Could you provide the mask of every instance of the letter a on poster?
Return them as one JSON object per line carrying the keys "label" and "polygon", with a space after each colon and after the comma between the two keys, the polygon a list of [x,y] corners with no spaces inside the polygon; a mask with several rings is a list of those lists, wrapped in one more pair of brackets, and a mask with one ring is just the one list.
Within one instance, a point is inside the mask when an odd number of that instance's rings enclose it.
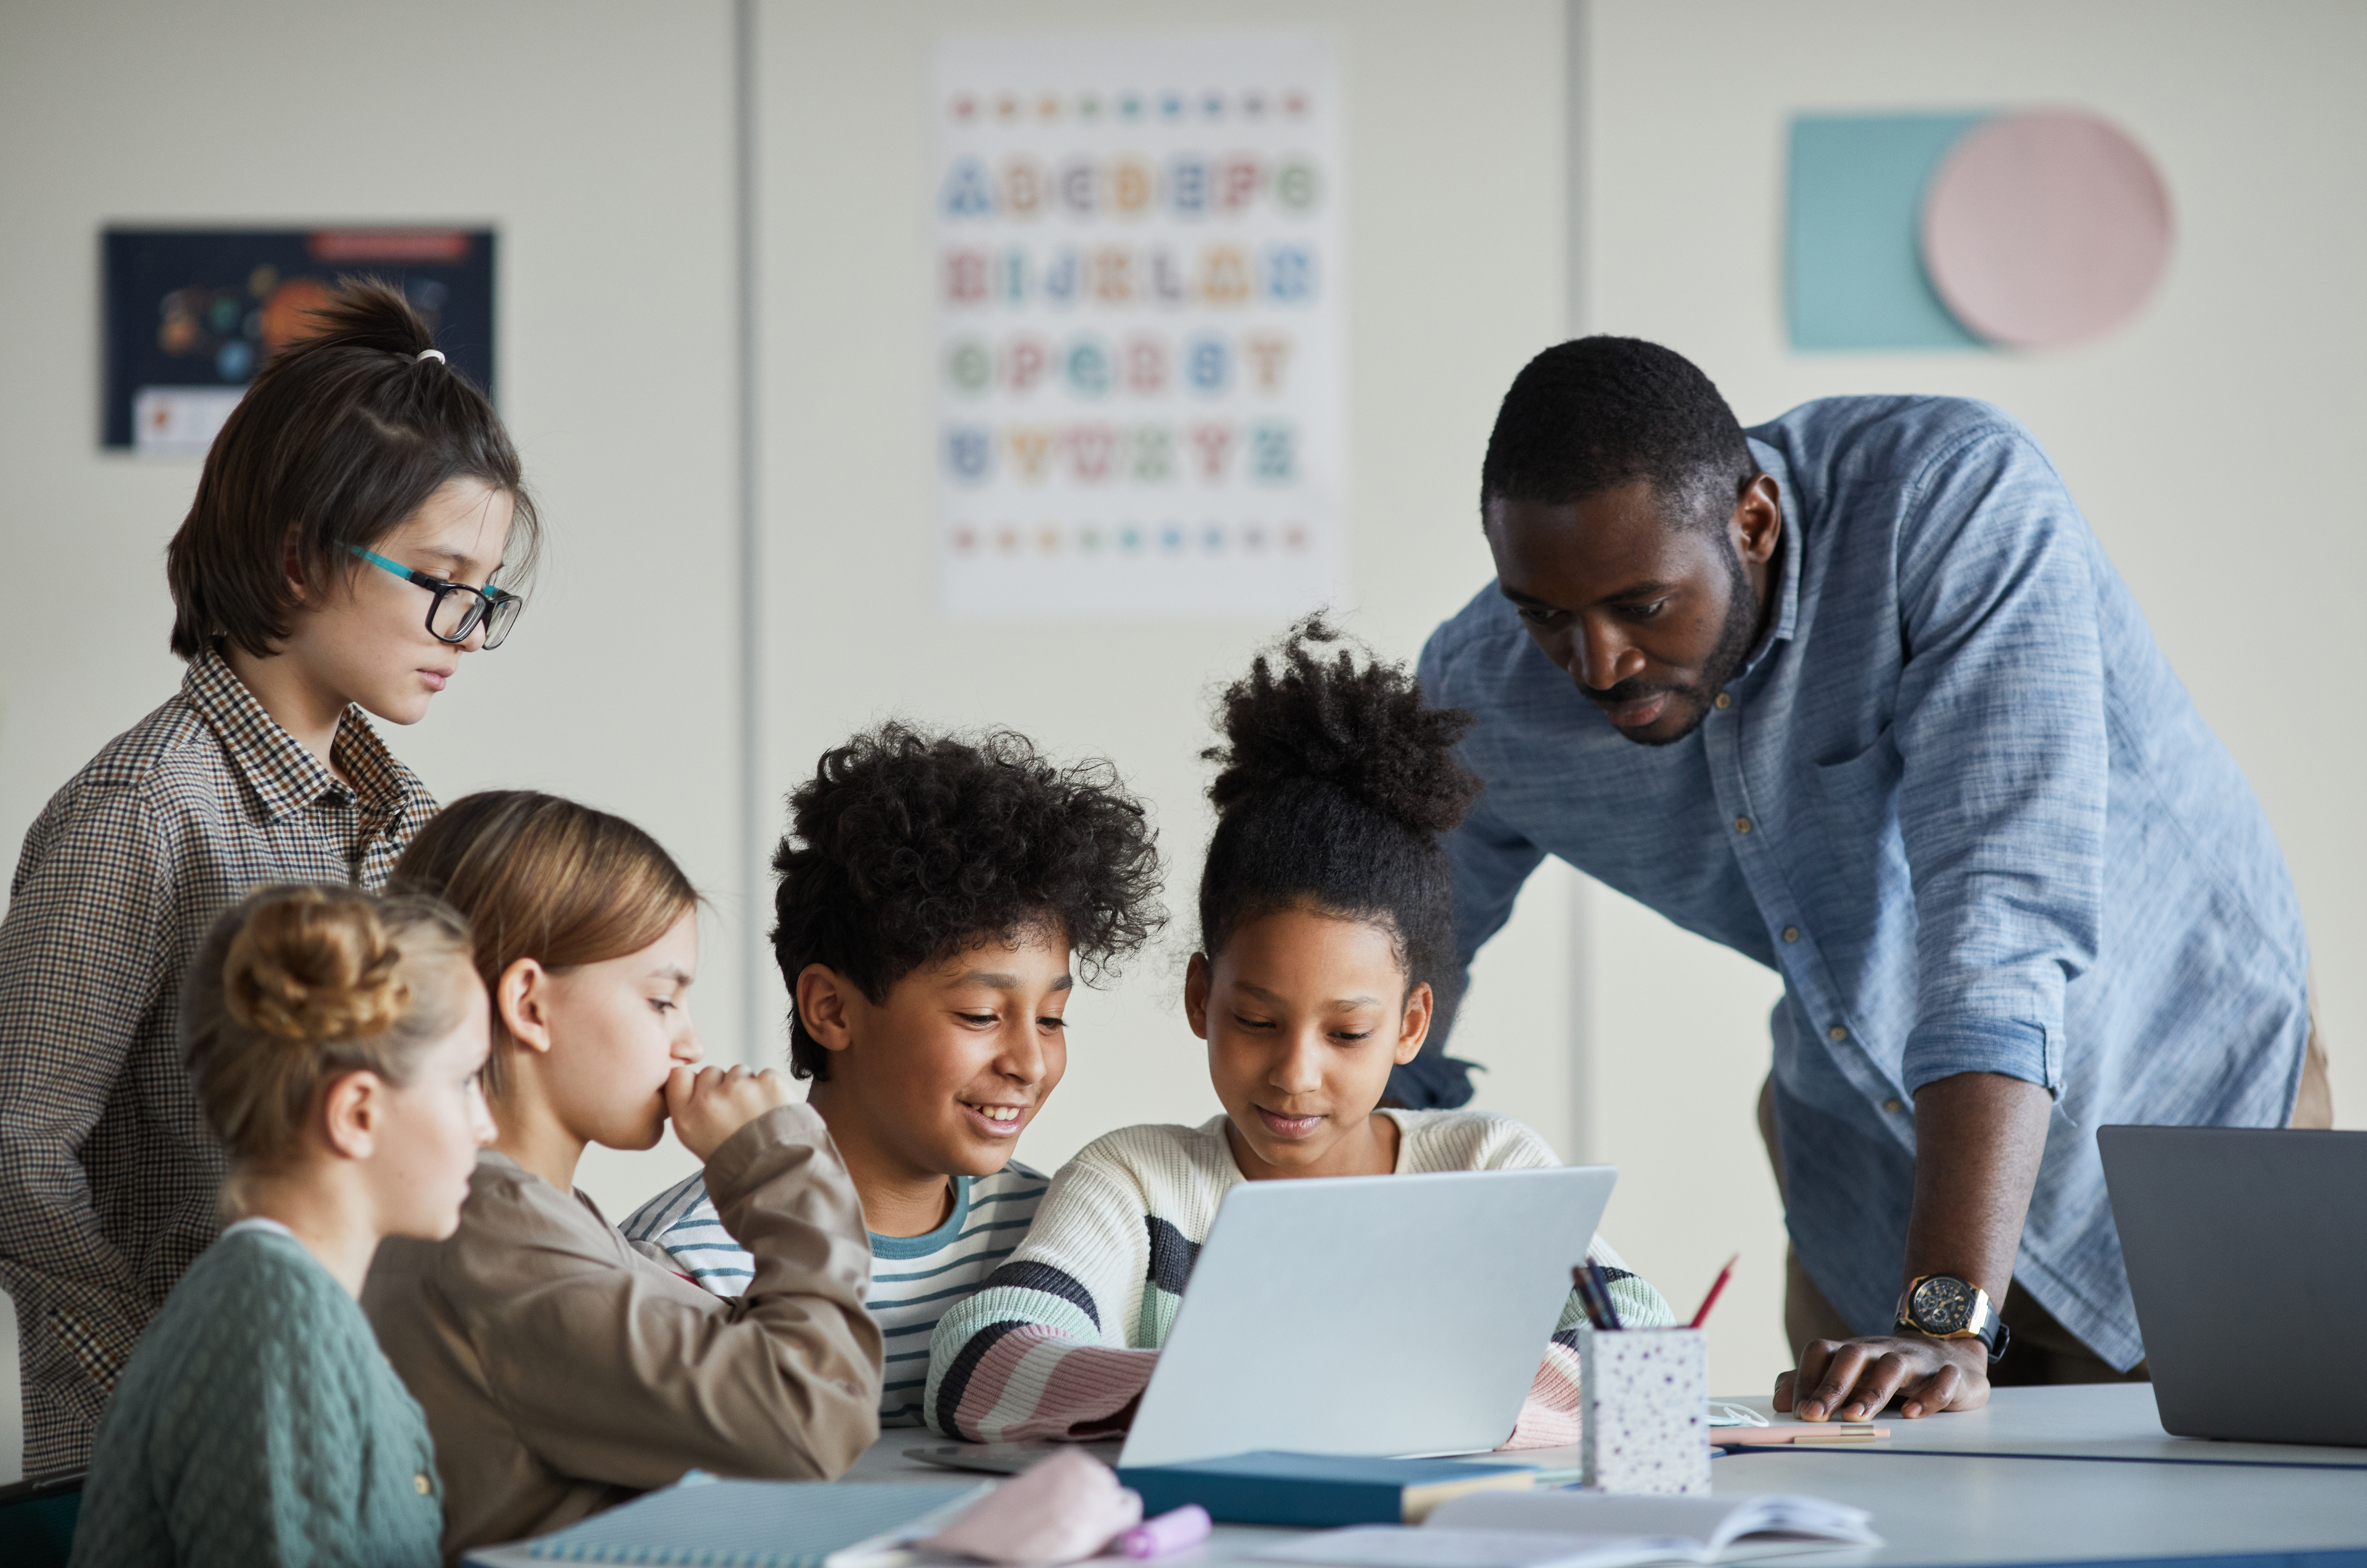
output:
{"label": "letter a on poster", "polygon": [[1330,40],[1317,34],[947,36],[937,47],[933,96],[941,593],[950,614],[992,619],[1251,616],[1267,619],[1336,598],[1341,585],[1344,437],[1339,84]]}

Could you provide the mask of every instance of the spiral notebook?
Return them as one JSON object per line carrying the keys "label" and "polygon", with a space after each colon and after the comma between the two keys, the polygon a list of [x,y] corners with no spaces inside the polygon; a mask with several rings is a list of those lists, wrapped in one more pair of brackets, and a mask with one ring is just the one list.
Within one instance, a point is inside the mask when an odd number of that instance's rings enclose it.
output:
{"label": "spiral notebook", "polygon": [[933,1533],[938,1522],[989,1489],[991,1483],[792,1483],[719,1480],[698,1477],[643,1496],[525,1545],[527,1555],[545,1561],[719,1568],[889,1568],[900,1560],[902,1544]]}

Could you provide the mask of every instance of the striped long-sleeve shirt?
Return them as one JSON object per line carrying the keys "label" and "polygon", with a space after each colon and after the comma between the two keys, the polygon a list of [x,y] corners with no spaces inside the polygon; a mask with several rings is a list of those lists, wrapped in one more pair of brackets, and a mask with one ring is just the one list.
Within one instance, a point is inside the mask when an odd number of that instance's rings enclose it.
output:
{"label": "striped long-sleeve shirt", "polygon": [[[986,1441],[1080,1436],[1116,1430],[1146,1385],[1175,1317],[1186,1281],[1227,1190],[1243,1179],[1219,1115],[1199,1128],[1148,1124],[1111,1133],[1082,1150],[1056,1177],[1026,1240],[976,1292],[940,1318],[932,1340],[924,1412],[930,1426],[948,1436]],[[1477,1111],[1387,1111],[1400,1128],[1397,1173],[1548,1168],[1561,1163],[1537,1133],[1509,1118]],[[1567,1303],[1509,1447],[1545,1446],[1576,1441],[1579,1366],[1575,1328],[1584,1318],[1574,1298]],[[1662,1297],[1597,1235],[1588,1253],[1607,1270],[1622,1321],[1640,1328],[1674,1321]]]}
{"label": "striped long-sleeve shirt", "polygon": [[[880,1419],[883,1427],[919,1426],[931,1337],[943,1313],[973,1292],[995,1268],[1014,1253],[1047,1191],[1048,1178],[1014,1161],[989,1177],[955,1177],[955,1201],[949,1216],[934,1229],[918,1236],[868,1235],[874,1266],[866,1305],[882,1331],[886,1349]],[[753,1274],[754,1260],[724,1229],[700,1175],[694,1175],[644,1204],[619,1227],[628,1239],[659,1245],[680,1271],[719,1296],[738,1296]]]}

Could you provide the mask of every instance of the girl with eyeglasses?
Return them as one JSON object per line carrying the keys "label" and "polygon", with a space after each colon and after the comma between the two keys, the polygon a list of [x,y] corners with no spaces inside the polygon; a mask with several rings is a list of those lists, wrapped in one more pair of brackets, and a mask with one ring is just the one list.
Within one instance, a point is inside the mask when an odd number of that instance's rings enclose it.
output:
{"label": "girl with eyeglasses", "polygon": [[188,664],[179,693],[108,745],[53,796],[25,839],[0,936],[0,1286],[14,1297],[21,1330],[27,1475],[81,1468],[97,1419],[146,1321],[217,1229],[215,1200],[224,1164],[175,1050],[176,1000],[184,970],[215,917],[256,886],[339,882],[375,891],[436,804],[370,723],[416,724],[471,653],[498,644],[513,626],[539,529],[515,450],[486,396],[446,363],[423,320],[392,287],[348,279],[316,317],[316,333],[279,351],[258,375],[214,442],[165,565],[175,614],[170,646]]}

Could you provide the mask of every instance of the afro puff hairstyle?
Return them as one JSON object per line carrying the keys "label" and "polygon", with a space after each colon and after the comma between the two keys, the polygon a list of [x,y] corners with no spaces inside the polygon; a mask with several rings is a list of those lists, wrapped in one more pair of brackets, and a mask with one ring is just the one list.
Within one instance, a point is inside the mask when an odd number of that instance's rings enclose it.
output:
{"label": "afro puff hairstyle", "polygon": [[1481,507],[1497,499],[1561,505],[1642,479],[1678,505],[1674,521],[1685,525],[1723,526],[1742,489],[1760,473],[1741,427],[1727,401],[1704,372],[1674,351],[1639,339],[1593,335],[1566,342],[1540,353],[1520,372],[1503,400],[1483,458]]}
{"label": "afro puff hairstyle", "polygon": [[973,737],[929,734],[892,721],[823,753],[813,777],[790,795],[791,827],[776,849],[774,953],[791,996],[791,1072],[797,1077],[828,1078],[829,1056],[794,1012],[797,977],[809,964],[822,964],[844,976],[876,1004],[904,976],[984,941],[1010,942],[1040,926],[1062,932],[1088,985],[1116,973],[1119,960],[1140,948],[1165,920],[1157,899],[1160,868],[1149,815],[1105,761],[1057,766],[1018,733],[997,729]]}
{"label": "afro puff hairstyle", "polygon": [[1217,718],[1228,743],[1202,754],[1221,768],[1207,793],[1218,814],[1199,890],[1202,952],[1213,958],[1240,925],[1276,909],[1302,906],[1373,923],[1388,931],[1411,985],[1441,981],[1453,955],[1451,868],[1438,836],[1460,823],[1482,784],[1458,760],[1455,748],[1473,719],[1467,711],[1430,705],[1412,674],[1352,644],[1318,615],[1296,624],[1277,649],[1257,656],[1248,675],[1225,690]]}

